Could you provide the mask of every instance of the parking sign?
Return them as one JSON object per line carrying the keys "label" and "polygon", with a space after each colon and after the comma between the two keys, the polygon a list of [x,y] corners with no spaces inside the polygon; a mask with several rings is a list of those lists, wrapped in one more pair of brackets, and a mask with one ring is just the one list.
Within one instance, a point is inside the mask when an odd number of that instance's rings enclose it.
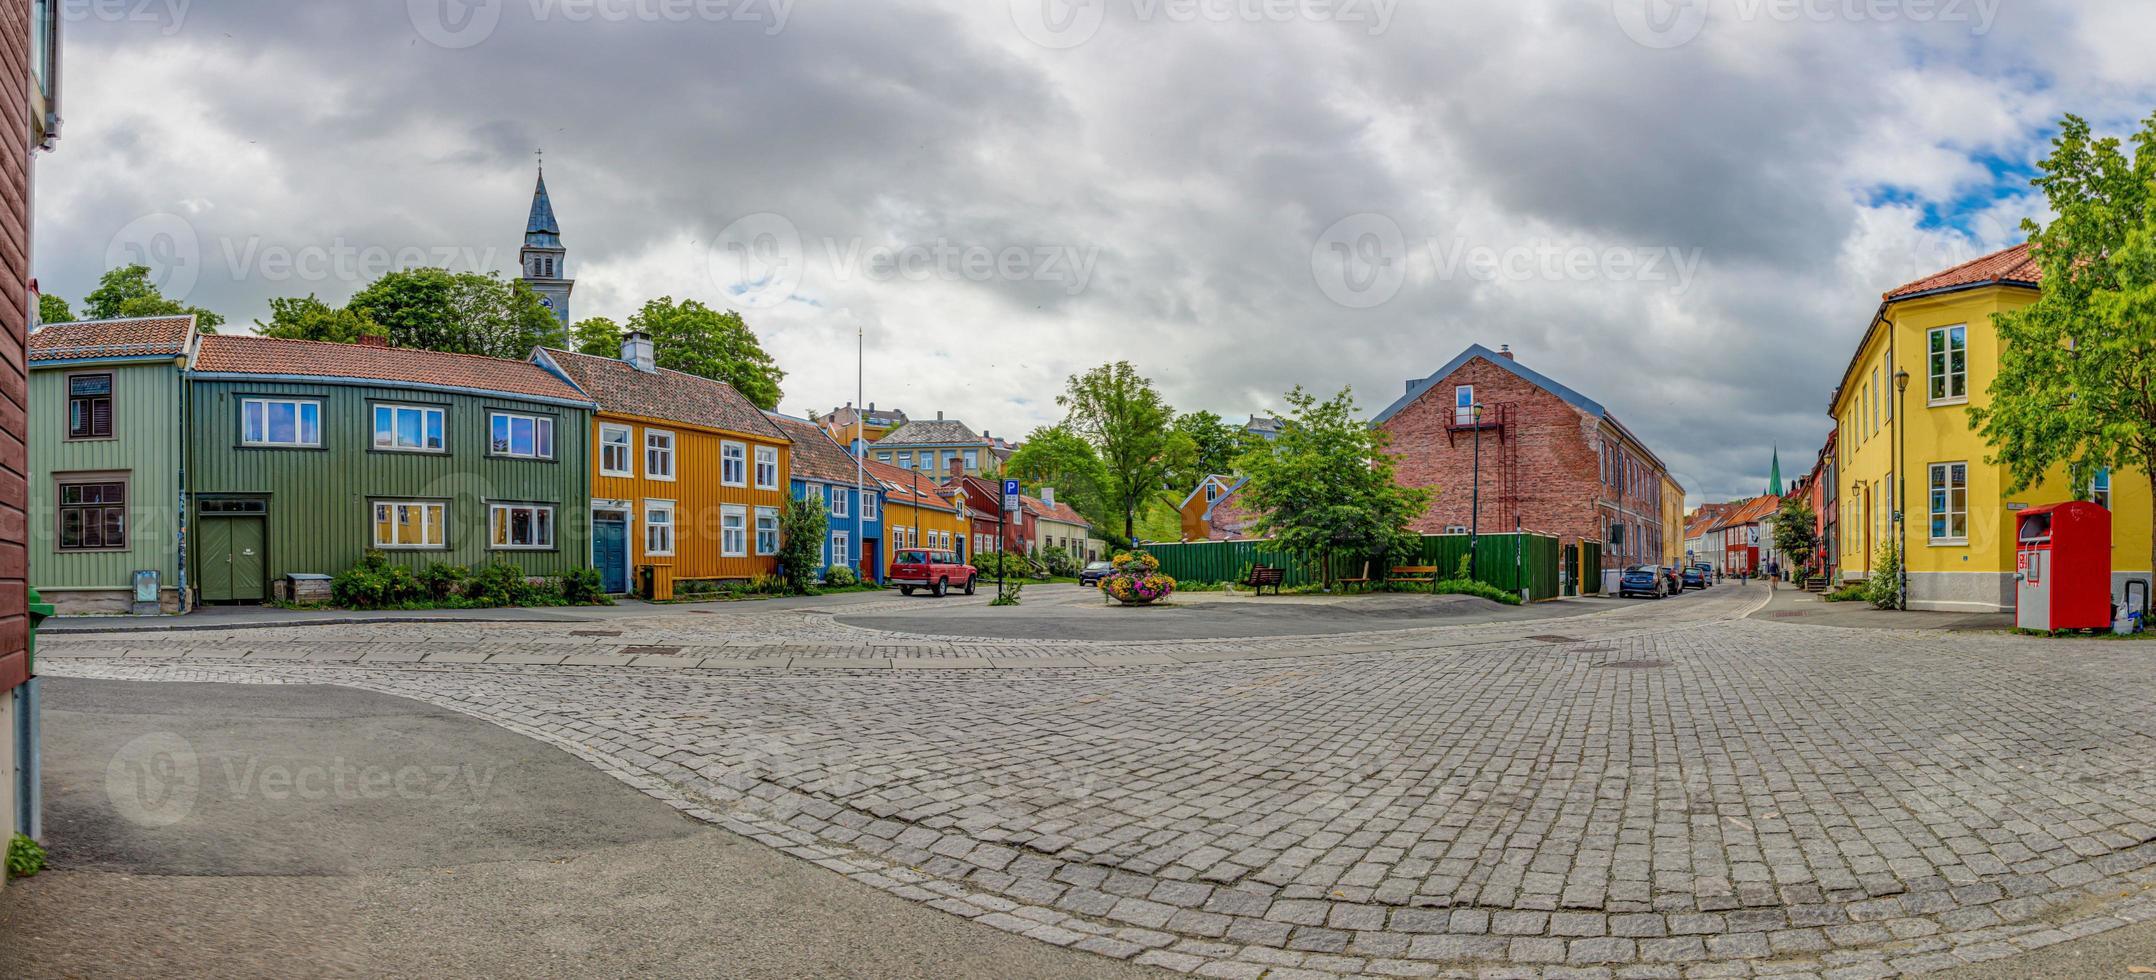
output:
{"label": "parking sign", "polygon": [[1021,489],[1019,480],[1004,480],[1003,485],[1002,496],[1004,511],[1017,511],[1021,509]]}

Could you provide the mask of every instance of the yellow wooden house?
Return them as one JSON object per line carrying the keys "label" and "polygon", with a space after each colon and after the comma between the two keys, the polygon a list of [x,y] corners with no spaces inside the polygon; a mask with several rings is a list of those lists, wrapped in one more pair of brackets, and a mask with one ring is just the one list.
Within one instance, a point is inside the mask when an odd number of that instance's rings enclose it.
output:
{"label": "yellow wooden house", "polygon": [[641,333],[627,335],[620,359],[542,348],[533,358],[586,392],[600,406],[593,419],[592,561],[610,592],[638,591],[670,599],[674,582],[685,580],[745,580],[776,573],[780,546],[780,515],[788,496],[790,439],[756,406],[729,384],[656,367],[651,339]]}
{"label": "yellow wooden house", "polygon": [[900,548],[928,548],[954,551],[963,559],[971,559],[967,546],[971,517],[960,491],[939,486],[929,475],[866,458],[862,462],[867,474],[882,485],[884,502],[882,514],[885,555],[895,555]]}

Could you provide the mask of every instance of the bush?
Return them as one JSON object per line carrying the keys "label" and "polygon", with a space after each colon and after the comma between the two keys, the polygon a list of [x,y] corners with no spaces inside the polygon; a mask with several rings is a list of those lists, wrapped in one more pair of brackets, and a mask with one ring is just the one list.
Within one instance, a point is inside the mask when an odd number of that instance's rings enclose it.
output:
{"label": "bush", "polygon": [[771,574],[759,574],[747,582],[744,591],[749,594],[777,596],[789,594],[790,586],[784,577]]}
{"label": "bush", "polygon": [[998,607],[1021,605],[1020,595],[1024,583],[1020,581],[1009,581],[989,604]]}
{"label": "bush", "polygon": [[379,609],[400,607],[425,600],[428,592],[418,578],[406,567],[390,564],[383,553],[371,550],[364,553],[360,562],[332,578],[332,599],[336,605],[357,609]]}
{"label": "bush", "polygon": [[1838,589],[1822,594],[1823,601],[1833,602],[1868,601],[1870,592],[1868,583],[1850,583]]}
{"label": "bush", "polygon": [[612,605],[612,600],[603,592],[603,579],[595,568],[577,568],[563,575],[558,584],[561,599],[568,603],[578,605]]}
{"label": "bush", "polygon": [[1007,578],[1029,579],[1037,575],[1036,569],[1026,557],[1018,553],[989,551],[975,554],[970,561],[984,579],[996,578],[999,574]]}
{"label": "bush", "polygon": [[788,501],[781,513],[781,544],[779,564],[788,592],[795,594],[806,594],[812,589],[821,566],[828,529],[826,512],[821,499],[795,498]]}
{"label": "bush", "polygon": [[1041,551],[1039,557],[1040,564],[1045,567],[1049,575],[1057,577],[1076,577],[1084,563],[1065,549],[1058,547],[1050,547]]}
{"label": "bush", "polygon": [[1467,595],[1474,596],[1509,605],[1518,605],[1522,602],[1518,595],[1480,581],[1462,578],[1438,581],[1433,587],[1433,594]]}
{"label": "bush", "polygon": [[19,832],[14,834],[9,841],[5,856],[5,873],[11,877],[28,877],[36,875],[46,867],[47,857],[43,848],[32,838]]}
{"label": "bush", "polygon": [[463,566],[434,561],[422,568],[415,577],[430,599],[439,601],[448,599],[458,594],[470,571]]}
{"label": "bush", "polygon": [[541,591],[530,584],[521,568],[505,561],[497,561],[474,572],[465,586],[465,597],[472,605],[486,607],[544,604]]}
{"label": "bush", "polygon": [[1867,586],[1866,599],[1878,609],[1900,609],[1900,592],[1899,573],[1900,558],[1897,545],[1892,540],[1879,545],[1873,574]]}
{"label": "bush", "polygon": [[829,587],[836,588],[847,588],[859,585],[860,577],[851,566],[841,565],[835,565],[827,568],[824,574],[824,584]]}

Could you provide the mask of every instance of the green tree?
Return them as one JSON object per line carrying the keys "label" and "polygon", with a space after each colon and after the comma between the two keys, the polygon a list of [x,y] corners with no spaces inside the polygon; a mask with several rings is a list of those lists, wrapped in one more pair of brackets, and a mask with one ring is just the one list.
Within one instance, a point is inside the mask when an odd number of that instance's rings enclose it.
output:
{"label": "green tree", "polygon": [[39,297],[39,321],[47,324],[73,322],[75,318],[68,301],[58,295],[41,293]]}
{"label": "green tree", "polygon": [[1056,489],[1059,502],[1067,504],[1094,523],[1105,523],[1112,511],[1105,495],[1106,470],[1092,445],[1064,425],[1040,426],[1029,434],[1020,448],[1004,466],[1004,473],[1019,480],[1029,494],[1038,495],[1043,487]]}
{"label": "green tree", "polygon": [[84,297],[84,318],[94,320],[137,317],[195,315],[200,332],[213,333],[226,322],[223,316],[203,308],[192,306],[164,297],[155,283],[150,280],[151,271],[148,266],[137,264],[107,271],[100,279],[98,287]]}
{"label": "green tree", "polygon": [[588,355],[606,357],[618,357],[621,351],[622,329],[615,321],[605,317],[592,317],[577,322],[571,327],[573,349]]}
{"label": "green tree", "polygon": [[1791,497],[1783,501],[1773,521],[1773,546],[1785,565],[1795,568],[1810,568],[1820,544],[1816,516],[1808,501],[1802,497]]}
{"label": "green tree", "polygon": [[780,571],[791,594],[805,594],[812,589],[823,569],[823,546],[827,536],[827,520],[824,507],[817,502],[804,498],[790,498],[780,514],[781,547],[779,557]]}
{"label": "green tree", "polygon": [[530,287],[520,280],[505,280],[496,274],[454,273],[442,268],[423,267],[388,272],[353,296],[345,309],[378,325],[392,344],[402,347],[520,359],[540,345],[560,346],[565,340],[561,324]]}
{"label": "green tree", "polygon": [[1133,537],[1138,512],[1147,500],[1163,494],[1167,476],[1178,464],[1176,440],[1171,438],[1174,413],[1148,379],[1140,376],[1128,362],[1115,362],[1069,378],[1066,391],[1056,401],[1068,412],[1065,426],[1094,446],[1104,466],[1103,492],[1113,514],[1122,518],[1124,539]]}
{"label": "green tree", "polygon": [[2032,305],[1992,317],[2001,347],[1999,372],[1988,390],[1990,404],[1973,407],[1968,419],[1994,449],[1991,462],[2007,467],[2008,494],[2032,487],[2063,463],[2079,498],[2087,494],[2095,470],[2140,470],[2156,489],[2156,114],[2131,138],[2136,151],[2129,161],[2116,138],[2095,139],[2087,122],[2069,114],[2034,184],[2043,189],[2056,218],[2047,226],[2024,221],[2043,280],[2040,297]]}
{"label": "green tree", "polygon": [[1291,410],[1276,441],[1247,451],[1237,462],[1247,482],[1241,492],[1247,506],[1259,514],[1255,529],[1292,555],[1322,561],[1330,581],[1336,557],[1390,563],[1419,547],[1420,538],[1408,525],[1427,508],[1431,492],[1396,484],[1392,458],[1385,450],[1386,434],[1360,420],[1350,389],[1323,402],[1298,387],[1285,396]]}
{"label": "green tree", "polygon": [[1239,456],[1249,448],[1247,436],[1240,427],[1230,424],[1213,412],[1201,410],[1178,415],[1173,425],[1174,432],[1188,439],[1188,464],[1170,475],[1170,486],[1188,491],[1207,475],[1232,473]]}
{"label": "green tree", "polygon": [[627,322],[628,329],[642,331],[653,337],[657,366],[728,383],[762,409],[775,410],[781,396],[781,383],[785,375],[745,323],[739,313],[731,310],[720,312],[692,299],[676,303],[670,296],[649,301]]}
{"label": "green tree", "polygon": [[268,321],[255,320],[260,335],[285,339],[301,339],[355,344],[362,336],[384,335],[383,329],[362,313],[349,308],[334,308],[311,294],[305,297],[279,297],[270,299],[271,315]]}

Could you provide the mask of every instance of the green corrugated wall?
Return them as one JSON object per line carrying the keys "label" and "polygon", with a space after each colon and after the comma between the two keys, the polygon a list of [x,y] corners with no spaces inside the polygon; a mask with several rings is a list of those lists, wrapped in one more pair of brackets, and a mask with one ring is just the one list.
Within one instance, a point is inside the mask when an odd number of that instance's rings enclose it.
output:
{"label": "green corrugated wall", "polygon": [[[382,499],[447,499],[446,550],[387,551],[392,561],[416,568],[436,560],[475,567],[503,557],[534,575],[551,575],[589,565],[590,412],[581,408],[467,394],[382,387],[195,379],[192,383],[193,494],[198,506],[205,495],[268,495],[268,577],[273,582],[287,573],[334,574],[351,566],[372,543],[371,501]],[[240,447],[239,399],[249,395],[297,396],[322,402],[323,450]],[[372,450],[371,405],[376,401],[447,406],[445,455]],[[548,551],[489,550],[485,514],[488,502],[544,503],[556,506],[556,547]],[[555,416],[555,461],[492,458],[485,454],[489,409]]]}
{"label": "green corrugated wall", "polygon": [[[1144,549],[1160,561],[1162,572],[1178,580],[1199,583],[1242,581],[1251,566],[1261,563],[1287,569],[1287,585],[1315,584],[1323,577],[1315,562],[1302,562],[1272,549],[1270,540],[1149,545]],[[1562,550],[1558,538],[1531,534],[1484,534],[1476,544],[1476,578],[1509,592],[1527,588],[1536,600],[1557,597]],[[1436,566],[1441,577],[1450,577],[1469,550],[1469,535],[1425,535],[1417,559],[1394,564]],[[1339,559],[1334,570],[1335,577],[1356,577],[1362,572],[1362,559]],[[1389,566],[1381,561],[1370,562],[1370,577],[1382,580]]]}
{"label": "green corrugated wall", "polygon": [[[34,364],[29,378],[30,464],[29,569],[30,584],[42,590],[128,589],[134,570],[157,569],[163,588],[178,586],[179,484],[183,445],[180,406],[181,381],[176,358],[153,363],[89,362],[50,366]],[[55,476],[76,473],[125,471],[128,476],[129,547],[126,551],[58,552]],[[113,439],[68,441],[66,380],[71,374],[113,373]]]}

